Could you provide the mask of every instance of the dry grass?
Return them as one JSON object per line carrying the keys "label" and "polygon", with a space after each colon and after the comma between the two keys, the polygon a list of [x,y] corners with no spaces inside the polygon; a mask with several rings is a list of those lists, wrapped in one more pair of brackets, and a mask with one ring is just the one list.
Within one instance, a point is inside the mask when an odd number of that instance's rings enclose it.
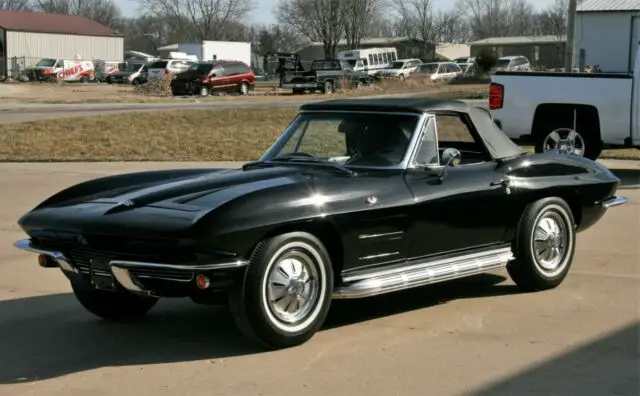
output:
{"label": "dry grass", "polygon": [[[296,107],[279,107],[264,109],[210,110],[180,110],[165,112],[146,112],[64,119],[57,119],[15,124],[0,124],[0,161],[230,161],[245,161],[256,159],[275,139],[298,111]],[[617,158],[640,159],[640,150],[604,151],[602,158]],[[336,142],[324,142],[330,147]]]}
{"label": "dry grass", "polygon": [[[241,96],[233,94],[221,95],[215,95],[207,97],[172,97],[162,80],[147,86],[134,87],[123,85],[64,83],[53,84],[49,83],[35,83],[11,84],[11,89],[3,95],[3,88],[0,84],[0,96],[3,102],[36,103],[56,104],[61,103],[149,103],[170,102],[249,101],[297,100],[313,95],[308,94],[303,96],[293,95],[290,90],[278,89],[273,83],[259,82],[249,96]],[[372,86],[356,89],[340,89],[331,97],[342,97],[365,96],[379,94],[413,93],[422,94],[426,93],[438,94],[443,92],[460,95],[466,95],[470,98],[482,98],[487,96],[488,89],[486,84],[453,85],[441,85],[423,81],[408,80],[404,82],[392,80],[381,82]],[[317,93],[312,96],[321,97],[325,95]]]}

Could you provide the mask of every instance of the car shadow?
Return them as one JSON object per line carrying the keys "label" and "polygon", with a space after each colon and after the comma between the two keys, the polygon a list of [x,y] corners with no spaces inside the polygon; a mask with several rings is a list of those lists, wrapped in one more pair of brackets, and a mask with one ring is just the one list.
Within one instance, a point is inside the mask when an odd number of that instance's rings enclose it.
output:
{"label": "car shadow", "polygon": [[[246,355],[265,351],[245,339],[234,326],[227,308],[198,305],[188,300],[163,300],[142,320],[131,323],[111,323],[101,320],[86,312],[70,293],[0,301],[0,384],[10,384],[49,379],[103,367],[192,361]],[[519,292],[512,284],[497,285],[506,278],[492,273],[407,291],[359,300],[335,300],[323,330],[330,329],[441,304],[458,299],[497,296]]]}
{"label": "car shadow", "polygon": [[613,169],[611,170],[620,180],[621,178],[620,189],[636,189],[640,188],[640,170],[632,169]]}
{"label": "car shadow", "polygon": [[618,329],[603,337],[574,349],[501,381],[492,384],[470,394],[475,396],[526,395],[535,394],[553,396],[570,396],[637,395],[640,388],[640,324],[636,322]]}

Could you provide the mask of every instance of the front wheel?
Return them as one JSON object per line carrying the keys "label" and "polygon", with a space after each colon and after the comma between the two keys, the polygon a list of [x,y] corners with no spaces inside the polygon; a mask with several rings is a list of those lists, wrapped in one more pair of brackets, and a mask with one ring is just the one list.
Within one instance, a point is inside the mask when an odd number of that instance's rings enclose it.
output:
{"label": "front wheel", "polygon": [[312,235],[302,232],[290,232],[259,242],[253,254],[243,282],[235,286],[230,293],[230,305],[236,325],[244,335],[270,349],[286,348],[302,344],[310,339],[320,328],[324,322],[330,306],[333,288],[333,272],[330,258],[322,242]]}
{"label": "front wheel", "polygon": [[537,291],[555,288],[563,282],[571,266],[575,250],[576,233],[574,219],[571,209],[562,198],[552,197],[536,201],[528,205],[521,218],[515,244],[516,260],[508,265],[507,269],[511,278],[519,288],[525,291]]}
{"label": "front wheel", "polygon": [[157,303],[158,299],[153,297],[144,297],[135,295],[125,291],[109,291],[96,289],[87,284],[83,281],[71,281],[72,289],[77,299],[83,307],[93,314],[109,321],[125,321],[137,319],[147,314],[153,306]]}

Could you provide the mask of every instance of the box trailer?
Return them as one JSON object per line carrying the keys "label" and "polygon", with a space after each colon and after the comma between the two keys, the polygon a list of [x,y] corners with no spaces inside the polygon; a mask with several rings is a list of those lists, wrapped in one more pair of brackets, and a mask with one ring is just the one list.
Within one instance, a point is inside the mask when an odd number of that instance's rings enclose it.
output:
{"label": "box trailer", "polygon": [[206,61],[216,60],[220,59],[241,61],[250,66],[251,64],[251,42],[220,41],[204,41],[201,43],[182,43],[178,44],[178,51],[197,56],[199,60]]}

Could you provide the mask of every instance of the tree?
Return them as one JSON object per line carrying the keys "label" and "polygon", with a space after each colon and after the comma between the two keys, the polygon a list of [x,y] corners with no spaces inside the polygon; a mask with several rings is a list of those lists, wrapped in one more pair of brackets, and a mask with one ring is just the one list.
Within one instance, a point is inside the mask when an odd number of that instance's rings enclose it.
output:
{"label": "tree", "polygon": [[269,52],[287,52],[294,51],[304,43],[304,41],[300,35],[292,31],[289,28],[276,25],[270,26],[256,26],[255,28],[257,32],[255,43],[255,50],[258,54],[263,55]]}
{"label": "tree", "polygon": [[30,0],[0,0],[0,10],[21,11],[28,11],[31,9],[31,5]]}
{"label": "tree", "polygon": [[468,18],[469,25],[472,35],[476,39],[481,39],[491,37],[500,37],[522,35],[530,35],[534,33],[534,14],[532,5],[525,0],[458,0],[457,9]]}
{"label": "tree", "polygon": [[343,6],[345,14],[344,23],[345,36],[348,48],[352,49],[356,48],[360,45],[361,39],[367,35],[373,22],[379,11],[380,5],[378,0],[344,0]]}
{"label": "tree", "polygon": [[138,0],[142,10],[147,10],[147,15],[153,15],[164,20],[176,32],[182,31],[182,35],[187,39],[200,41],[207,40],[222,40],[227,39],[229,35],[233,35],[234,24],[243,19],[253,7],[251,0]]}
{"label": "tree", "polygon": [[111,28],[117,28],[121,22],[121,12],[119,7],[115,4],[113,0],[35,0],[35,9],[43,12],[85,16]]}
{"label": "tree", "polygon": [[281,0],[276,12],[278,21],[292,30],[302,35],[311,41],[323,42],[324,53],[326,58],[334,58],[337,50],[337,45],[344,35],[345,29],[344,7],[340,5],[345,3],[341,0]]}

